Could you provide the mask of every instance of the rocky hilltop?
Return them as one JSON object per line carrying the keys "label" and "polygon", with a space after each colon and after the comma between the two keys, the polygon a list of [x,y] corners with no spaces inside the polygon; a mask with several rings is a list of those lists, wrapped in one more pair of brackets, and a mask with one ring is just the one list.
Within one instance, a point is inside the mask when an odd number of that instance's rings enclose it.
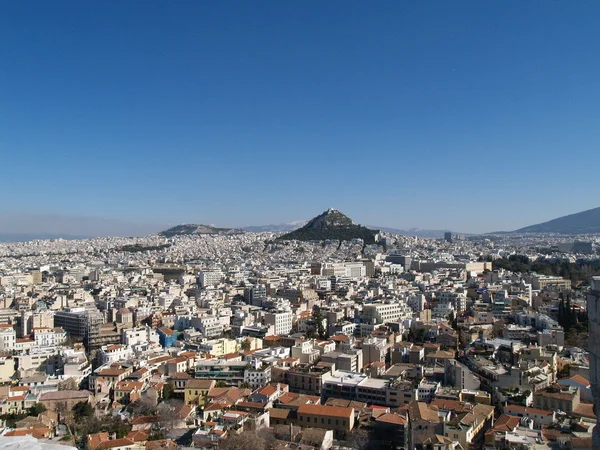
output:
{"label": "rocky hilltop", "polygon": [[317,241],[332,240],[336,240],[347,241],[355,239],[361,239],[367,244],[371,244],[375,242],[375,237],[378,233],[378,230],[372,230],[360,225],[354,224],[352,220],[341,212],[334,209],[330,209],[308,221],[306,225],[292,232],[282,235],[277,239],[282,240]]}

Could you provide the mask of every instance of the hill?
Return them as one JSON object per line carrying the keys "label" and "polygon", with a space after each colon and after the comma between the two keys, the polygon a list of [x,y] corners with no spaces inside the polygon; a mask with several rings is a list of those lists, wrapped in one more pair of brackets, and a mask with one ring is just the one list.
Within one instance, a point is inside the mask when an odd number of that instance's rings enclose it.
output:
{"label": "hill", "polygon": [[307,223],[307,221],[298,221],[294,222],[277,224],[262,225],[248,226],[241,227],[242,230],[250,232],[290,232],[295,230],[299,228]]}
{"label": "hill", "polygon": [[375,237],[379,230],[372,230],[363,226],[354,224],[351,219],[339,211],[334,209],[330,209],[310,220],[307,224],[300,228],[277,238],[281,240],[318,241],[327,240],[344,240],[361,239],[367,244],[371,244],[375,242]]}
{"label": "hill", "polygon": [[159,235],[169,238],[174,236],[193,235],[201,235],[208,234],[212,235],[237,234],[241,234],[245,232],[242,230],[227,228],[219,228],[208,225],[196,224],[183,224],[168,229],[159,233]]}
{"label": "hill", "polygon": [[600,233],[600,207],[561,217],[542,223],[525,227],[511,233],[551,233],[574,234]]}

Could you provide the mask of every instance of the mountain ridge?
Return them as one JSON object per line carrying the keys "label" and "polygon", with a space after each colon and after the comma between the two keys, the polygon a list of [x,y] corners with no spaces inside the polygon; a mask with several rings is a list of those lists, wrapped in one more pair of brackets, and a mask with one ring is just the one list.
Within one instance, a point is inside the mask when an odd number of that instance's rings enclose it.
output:
{"label": "mountain ridge", "polygon": [[214,227],[210,225],[198,224],[181,224],[183,225],[178,225],[157,233],[160,235],[168,238],[176,236],[193,235],[202,235],[206,234],[213,235],[222,235],[241,234],[245,232],[239,229],[231,228],[224,228]]}
{"label": "mountain ridge", "polygon": [[600,207],[599,207],[559,217],[555,219],[521,228],[509,233],[547,233],[570,234],[587,234],[600,233]]}

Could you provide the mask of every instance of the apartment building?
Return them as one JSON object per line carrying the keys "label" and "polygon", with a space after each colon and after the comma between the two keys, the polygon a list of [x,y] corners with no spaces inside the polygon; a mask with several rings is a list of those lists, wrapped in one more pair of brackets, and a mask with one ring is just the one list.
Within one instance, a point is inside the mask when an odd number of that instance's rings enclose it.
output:
{"label": "apartment building", "polygon": [[292,328],[292,323],[293,315],[291,311],[282,311],[278,312],[273,312],[265,314],[264,319],[264,325],[274,326],[274,334],[277,335],[287,334],[291,332]]}

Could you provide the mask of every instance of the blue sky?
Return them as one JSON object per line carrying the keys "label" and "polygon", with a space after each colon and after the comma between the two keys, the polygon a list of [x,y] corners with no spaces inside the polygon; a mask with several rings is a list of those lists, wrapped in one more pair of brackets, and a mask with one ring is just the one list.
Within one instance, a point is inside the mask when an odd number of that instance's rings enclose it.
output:
{"label": "blue sky", "polygon": [[121,2],[0,2],[0,120],[1,190],[0,215],[31,221],[33,227],[56,227],[48,217],[99,217],[137,224],[209,223],[224,226],[277,223],[309,218],[332,206],[343,211],[359,223],[396,227],[415,227],[475,232],[517,228],[598,206],[600,186],[596,181],[600,155],[600,29],[597,24],[599,1],[324,2],[163,2],[146,0]]}

